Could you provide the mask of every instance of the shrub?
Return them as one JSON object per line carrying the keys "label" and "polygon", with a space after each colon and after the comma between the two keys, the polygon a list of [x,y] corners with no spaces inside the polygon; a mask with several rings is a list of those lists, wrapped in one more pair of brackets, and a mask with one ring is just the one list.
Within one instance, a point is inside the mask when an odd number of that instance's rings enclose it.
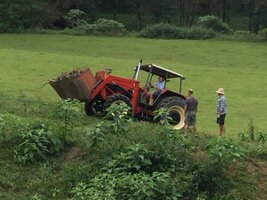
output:
{"label": "shrub", "polygon": [[121,136],[128,132],[129,130],[129,124],[131,121],[130,115],[130,111],[131,109],[125,104],[112,104],[111,106],[106,109],[106,116],[105,118],[111,120],[104,123],[105,122],[100,122],[93,126],[88,128],[85,133],[86,137],[88,137],[90,141],[90,146],[93,147],[98,147],[100,142],[104,141],[107,134],[112,134],[119,138],[119,144],[121,141]]}
{"label": "shrub", "polygon": [[86,15],[87,17],[86,13],[78,9],[72,9],[68,12],[67,16],[65,16],[66,21],[67,21],[70,28],[78,28],[83,25],[88,23],[85,21]]}
{"label": "shrub", "polygon": [[231,39],[243,41],[260,41],[262,39],[259,35],[252,33],[251,33],[248,31],[235,31],[232,38],[231,37],[223,38],[224,39]]}
{"label": "shrub", "polygon": [[140,144],[134,144],[127,149],[126,152],[122,152],[119,154],[114,156],[113,160],[109,162],[105,168],[103,168],[109,172],[130,172],[135,173],[139,171],[139,170],[143,170],[148,171],[148,169],[152,164],[152,163],[149,157],[150,153],[146,147],[144,145]]}
{"label": "shrub", "polygon": [[104,33],[122,33],[126,31],[125,25],[123,25],[123,24],[113,20],[103,19],[105,18],[102,18],[98,19],[95,23],[97,27],[97,30]]}
{"label": "shrub", "polygon": [[216,195],[222,196],[225,195],[232,189],[230,180],[228,179],[227,172],[230,165],[232,163],[244,156],[243,151],[240,147],[235,144],[230,140],[225,138],[220,138],[215,141],[210,142],[207,147],[209,153],[209,157],[203,162],[196,164],[197,171],[193,173],[197,176],[195,176],[195,181],[199,190],[204,192],[204,191],[208,193],[209,199],[217,199],[213,197]]}
{"label": "shrub", "polygon": [[81,110],[80,103],[78,100],[66,99],[59,102],[56,107],[54,115],[55,116],[63,120],[64,122],[64,126],[59,128],[63,129],[62,130],[65,141],[71,143],[72,141],[72,136],[74,125],[76,120],[80,114]]}
{"label": "shrub", "polygon": [[48,155],[52,155],[58,152],[63,149],[63,145],[64,145],[59,135],[49,130],[47,126],[42,123],[35,125],[31,127],[31,129],[24,133],[20,135],[21,139],[21,143],[15,146],[15,151],[14,149],[15,154],[14,158],[18,163],[25,164],[29,162],[40,161],[45,160]]}
{"label": "shrub", "polygon": [[228,24],[222,22],[222,20],[217,17],[212,15],[207,15],[209,16],[203,16],[198,18],[197,24],[198,24],[205,28],[209,28],[217,32],[226,33],[231,33],[232,31]]}
{"label": "shrub", "polygon": [[214,38],[216,34],[212,30],[199,27],[185,28],[184,26],[183,28],[168,24],[160,23],[161,24],[156,24],[148,26],[142,30],[139,34],[140,37],[151,38],[156,38],[175,39],[205,39]]}
{"label": "shrub", "polygon": [[93,24],[84,25],[83,27],[80,27],[88,33],[99,34],[97,33],[112,34],[119,34],[126,33],[127,30],[123,24],[113,20],[103,19],[105,18],[100,18]]}
{"label": "shrub", "polygon": [[154,172],[151,174],[146,174],[142,172],[141,173],[131,174],[127,174],[123,173],[119,174],[102,173],[96,176],[87,183],[81,183],[74,187],[71,192],[73,196],[72,200],[89,199],[95,200],[104,199],[135,199],[139,200],[144,199],[177,199],[182,197],[182,193],[184,193],[188,188],[186,184],[177,184],[177,188],[172,186],[176,181],[176,177],[172,177],[170,173],[158,172]]}
{"label": "shrub", "polygon": [[259,31],[259,35],[265,40],[267,40],[267,28],[265,28]]}
{"label": "shrub", "polygon": [[94,126],[93,128],[89,127],[86,131],[85,135],[89,138],[90,142],[91,142],[89,146],[92,147],[98,147],[100,142],[104,141],[104,138],[107,131],[106,127],[103,122],[100,122],[95,125]]}
{"label": "shrub", "polygon": [[100,18],[93,24],[89,24],[85,21],[83,19],[82,23],[79,23],[79,25],[74,26],[70,29],[68,28],[66,29],[61,33],[66,34],[75,35],[94,34],[109,34],[113,35],[122,34],[126,33],[127,30],[124,25],[116,21]]}

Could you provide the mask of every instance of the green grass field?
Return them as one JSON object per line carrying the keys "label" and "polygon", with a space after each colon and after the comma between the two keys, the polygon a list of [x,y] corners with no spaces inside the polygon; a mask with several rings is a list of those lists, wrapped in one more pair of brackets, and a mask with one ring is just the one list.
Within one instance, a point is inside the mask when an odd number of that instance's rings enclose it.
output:
{"label": "green grass field", "polygon": [[[188,77],[183,86],[183,94],[189,88],[193,88],[199,101],[198,126],[200,132],[206,132],[217,135],[217,126],[215,122],[215,112],[217,97],[215,92],[217,88],[221,87],[225,88],[228,104],[227,129],[227,135],[234,136],[246,128],[249,119],[253,118],[257,129],[267,131],[266,111],[267,97],[267,43],[258,43],[223,41],[210,40],[206,41],[172,40],[154,40],[134,38],[123,38],[79,36],[24,34],[1,34],[0,39],[0,94],[16,97],[21,93],[31,97],[37,97],[47,101],[56,101],[60,99],[50,86],[40,87],[49,79],[53,78],[62,72],[78,67],[89,67],[94,71],[109,67],[113,69],[113,74],[132,78],[133,68],[141,57],[147,63],[154,63],[176,71]],[[175,84],[171,82],[170,87],[176,90]]]}

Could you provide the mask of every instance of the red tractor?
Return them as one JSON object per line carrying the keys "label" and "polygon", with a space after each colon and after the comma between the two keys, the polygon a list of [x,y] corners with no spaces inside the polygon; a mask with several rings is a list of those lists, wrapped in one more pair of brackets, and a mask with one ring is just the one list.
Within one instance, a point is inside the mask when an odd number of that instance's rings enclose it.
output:
{"label": "red tractor", "polygon": [[[132,114],[140,119],[146,119],[151,120],[155,116],[154,111],[160,108],[166,108],[168,115],[172,120],[171,121],[175,129],[181,129],[184,125],[184,112],[185,96],[181,95],[182,86],[182,82],[185,78],[183,75],[154,64],[147,64],[143,65],[141,60],[137,67],[136,65],[134,75],[132,79],[116,76],[111,74],[111,70],[98,71],[94,77],[88,68],[87,74],[80,73],[79,78],[83,81],[87,82],[87,86],[81,86],[81,80],[75,80],[76,89],[69,84],[65,86],[67,94],[62,94],[62,83],[60,87],[55,85],[59,82],[58,80],[50,81],[50,85],[55,89],[62,98],[75,98],[85,102],[85,111],[87,115],[103,115],[106,109],[114,103],[123,102],[132,108]],[[157,77],[163,77],[165,86],[161,93],[155,98],[153,104],[149,104],[148,100],[148,93],[151,89],[151,81]],[[175,78],[179,78],[179,83],[178,92],[176,92],[166,89],[166,83]],[[142,88],[139,81],[141,70],[147,73],[145,84]],[[81,90],[84,95],[77,95],[77,90]]]}

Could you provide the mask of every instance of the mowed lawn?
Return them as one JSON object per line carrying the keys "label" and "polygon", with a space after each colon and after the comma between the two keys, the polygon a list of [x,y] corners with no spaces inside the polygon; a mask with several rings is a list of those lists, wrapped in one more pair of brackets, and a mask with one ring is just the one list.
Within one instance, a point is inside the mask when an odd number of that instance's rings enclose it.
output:
{"label": "mowed lawn", "polygon": [[[49,85],[41,88],[43,84],[60,73],[71,70],[77,67],[89,67],[94,71],[108,67],[113,69],[113,74],[131,78],[133,74],[133,68],[141,58],[147,63],[154,63],[176,71],[187,77],[183,85],[183,94],[189,88],[193,88],[199,101],[198,126],[200,132],[206,132],[217,135],[217,126],[215,122],[215,113],[217,97],[215,92],[220,86],[225,89],[228,104],[227,127],[227,134],[235,136],[241,131],[247,129],[248,120],[253,117],[257,130],[267,131],[267,51],[267,43],[258,43],[223,41],[208,40],[204,41],[174,40],[154,40],[135,38],[125,38],[81,36],[24,34],[0,34],[0,91],[1,95],[17,96],[22,93],[32,97],[37,97],[47,101],[59,101],[58,96]],[[169,87],[178,91],[178,87],[172,80]]]}

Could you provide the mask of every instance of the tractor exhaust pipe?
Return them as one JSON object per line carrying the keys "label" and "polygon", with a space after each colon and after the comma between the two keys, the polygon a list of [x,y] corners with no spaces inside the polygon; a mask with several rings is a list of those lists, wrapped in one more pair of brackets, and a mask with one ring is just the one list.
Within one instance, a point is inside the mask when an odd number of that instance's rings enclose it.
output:
{"label": "tractor exhaust pipe", "polygon": [[139,63],[135,73],[134,80],[138,80],[139,73],[141,64],[142,64],[142,58]]}

